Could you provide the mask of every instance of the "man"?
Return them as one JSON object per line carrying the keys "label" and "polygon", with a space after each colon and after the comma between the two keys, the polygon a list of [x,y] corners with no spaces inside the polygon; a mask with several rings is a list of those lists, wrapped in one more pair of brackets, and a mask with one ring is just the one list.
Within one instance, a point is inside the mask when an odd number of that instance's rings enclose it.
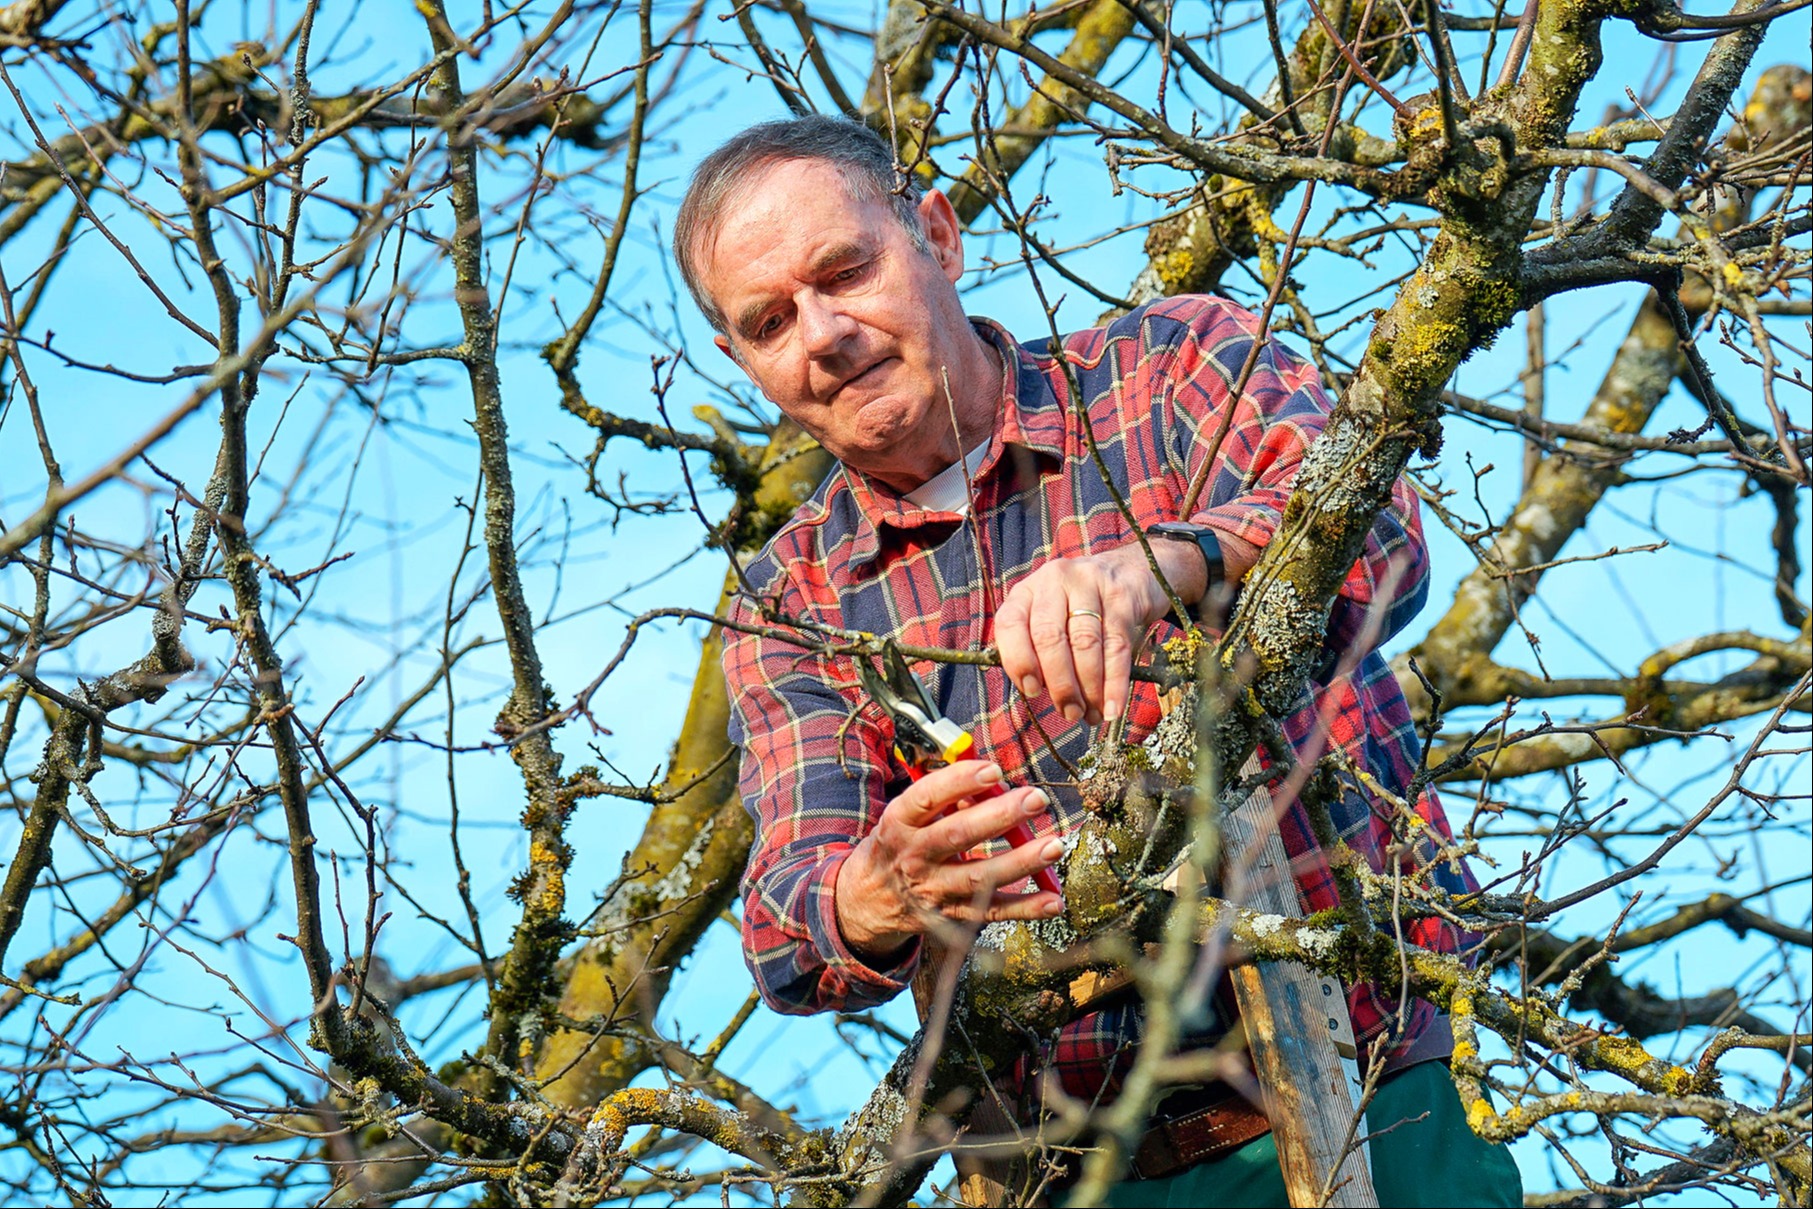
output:
{"label": "man", "polygon": [[[1026,879],[1058,861],[1079,813],[1076,764],[1099,724],[1125,717],[1127,739],[1138,742],[1160,716],[1152,688],[1129,682],[1136,649],[1173,608],[1114,502],[1124,498],[1142,527],[1183,520],[1188,526],[1150,543],[1167,582],[1187,606],[1246,574],[1277,527],[1300,460],[1328,412],[1313,370],[1268,343],[1241,397],[1230,396],[1255,337],[1256,318],[1216,299],[1171,299],[1051,347],[1031,348],[964,312],[955,288],[964,267],[960,226],[943,194],[898,188],[891,149],[858,124],[810,116],[752,128],[700,163],[675,226],[675,250],[684,277],[727,353],[766,396],[842,463],[745,573],[764,601],[740,601],[741,620],[760,620],[759,603],[795,619],[890,635],[909,645],[1000,650],[1001,668],[942,665],[923,669],[940,710],[976,735],[979,755],[910,784],[891,753],[891,723],[860,690],[852,663],[774,637],[727,631],[725,657],[744,796],[758,827],[745,884],[744,950],[766,1001],[785,1012],[859,1009],[896,995],[915,974],[924,938],[950,922],[1055,917],[1064,904]],[[1418,756],[1406,706],[1377,652],[1357,649],[1364,631],[1396,632],[1421,604],[1426,584],[1414,496],[1402,486],[1341,591],[1327,639],[1341,666],[1284,727],[1306,760],[1337,744],[1392,791],[1406,786]],[[1391,1081],[1410,1111],[1375,1105],[1373,1119],[1431,1115],[1372,1144],[1381,1204],[1521,1203],[1508,1157],[1471,1139],[1441,1069],[1432,1062]],[[1139,1032],[1139,1005],[1127,1003],[1073,1022],[1034,1062],[1080,1100],[1112,1092]],[[1274,1154],[1264,1138],[1187,1171],[1141,1169],[1129,1203],[1195,1202],[1192,1181],[1211,1180],[1217,1203],[1284,1203]],[[1447,1053],[1431,1006],[1399,1008],[1376,987],[1358,986],[1349,1001],[1360,1042],[1400,1066]],[[1332,905],[1331,878],[1301,810],[1293,803],[1280,823],[1308,907]],[[1380,867],[1396,837],[1357,794],[1338,808],[1342,838]],[[1480,1150],[1500,1161],[1486,1176],[1505,1188],[1470,1203],[1464,1173],[1440,1164],[1481,1167]],[[1405,925],[1408,939],[1452,952],[1460,936],[1426,919]],[[1113,484],[1104,483],[1081,429],[1073,381]],[[1178,517],[1188,482],[1207,476],[1193,515]],[[1034,840],[1011,848],[1000,837],[1020,821],[1035,828]],[[1416,805],[1430,828],[1447,830],[1432,795]],[[1460,891],[1472,883],[1440,868],[1432,875]],[[992,800],[976,797],[1003,780],[1016,788]]]}

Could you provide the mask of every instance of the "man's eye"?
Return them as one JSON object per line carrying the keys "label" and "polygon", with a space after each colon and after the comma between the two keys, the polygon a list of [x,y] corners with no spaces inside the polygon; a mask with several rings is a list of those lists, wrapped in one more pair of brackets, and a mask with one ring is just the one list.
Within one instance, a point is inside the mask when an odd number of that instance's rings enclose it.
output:
{"label": "man's eye", "polygon": [[866,269],[867,265],[855,265],[840,270],[833,275],[833,282],[847,282],[856,280]]}

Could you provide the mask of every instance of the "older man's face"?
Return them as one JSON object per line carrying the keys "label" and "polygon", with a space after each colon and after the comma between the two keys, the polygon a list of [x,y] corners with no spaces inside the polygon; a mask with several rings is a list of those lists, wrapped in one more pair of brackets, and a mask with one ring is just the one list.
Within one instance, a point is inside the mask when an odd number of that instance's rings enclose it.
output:
{"label": "older man's face", "polygon": [[725,316],[728,332],[716,342],[735,357],[758,389],[841,461],[901,490],[910,489],[956,460],[961,452],[945,396],[945,374],[961,401],[967,385],[957,379],[960,365],[973,364],[976,340],[953,286],[963,269],[960,235],[948,202],[934,193],[919,204],[931,251],[918,249],[885,202],[854,202],[836,168],[819,160],[777,162],[750,180],[699,257],[701,283]]}

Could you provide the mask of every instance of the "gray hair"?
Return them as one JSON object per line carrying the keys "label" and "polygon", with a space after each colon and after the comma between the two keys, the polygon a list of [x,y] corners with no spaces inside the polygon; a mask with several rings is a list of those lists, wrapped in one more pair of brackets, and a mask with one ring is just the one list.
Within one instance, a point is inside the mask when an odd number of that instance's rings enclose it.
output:
{"label": "gray hair", "polygon": [[704,290],[699,279],[698,253],[716,232],[723,213],[754,174],[777,163],[795,160],[818,160],[835,166],[853,202],[886,202],[918,250],[930,251],[917,211],[921,193],[898,165],[892,149],[877,133],[851,118],[809,114],[757,124],[737,135],[702,160],[695,169],[674,223],[673,248],[682,278],[697,305],[716,331],[726,331],[726,317]]}

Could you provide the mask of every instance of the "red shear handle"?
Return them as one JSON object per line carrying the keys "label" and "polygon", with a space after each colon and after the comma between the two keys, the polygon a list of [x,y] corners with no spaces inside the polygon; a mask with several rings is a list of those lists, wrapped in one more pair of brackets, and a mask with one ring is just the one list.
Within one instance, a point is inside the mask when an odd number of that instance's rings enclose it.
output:
{"label": "red shear handle", "polygon": [[[1027,823],[1017,821],[1004,832],[1004,837],[1012,847],[1017,848],[1032,842],[1037,838]],[[1062,889],[1053,869],[1048,866],[1035,870],[1032,877],[1041,890],[1061,895]],[[986,801],[1003,795],[1007,790],[1006,785],[998,783],[992,787],[974,796],[976,801]],[[908,763],[908,775],[914,781],[918,781],[930,770]]]}

